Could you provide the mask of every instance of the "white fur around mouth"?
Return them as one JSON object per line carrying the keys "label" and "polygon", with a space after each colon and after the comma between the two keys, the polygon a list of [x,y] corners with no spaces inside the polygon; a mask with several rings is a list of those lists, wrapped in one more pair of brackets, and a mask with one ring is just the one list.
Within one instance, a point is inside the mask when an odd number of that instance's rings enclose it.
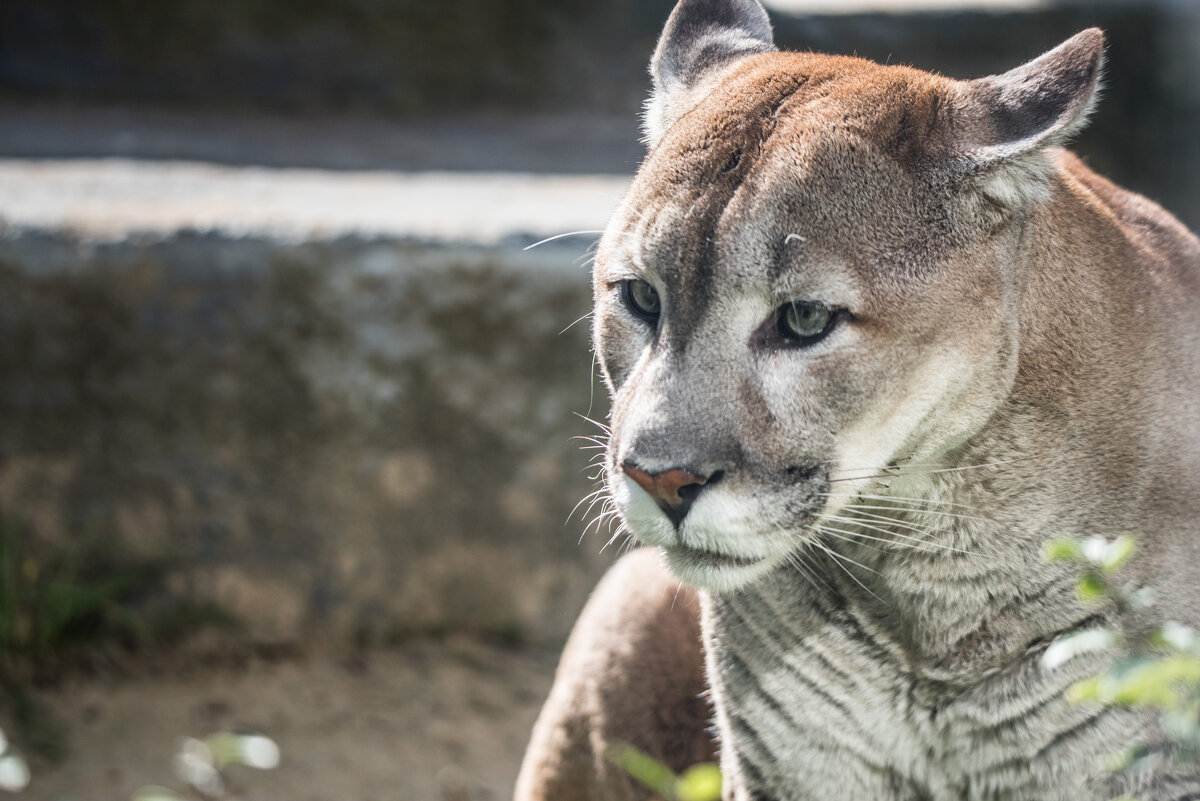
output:
{"label": "white fur around mouth", "polygon": [[762,557],[749,557],[718,553],[675,544],[661,548],[669,569],[684,582],[696,587],[717,592],[729,592],[742,588],[765,574],[782,562],[787,555],[778,555]]}

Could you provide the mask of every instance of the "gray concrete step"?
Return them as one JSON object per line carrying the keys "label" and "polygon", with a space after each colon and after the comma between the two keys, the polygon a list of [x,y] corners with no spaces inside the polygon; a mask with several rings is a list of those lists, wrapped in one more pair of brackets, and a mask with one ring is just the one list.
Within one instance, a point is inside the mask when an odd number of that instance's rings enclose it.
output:
{"label": "gray concrete step", "polygon": [[626,176],[497,172],[444,172],[345,171],[221,166],[191,162],[113,159],[35,160],[0,159],[0,229],[12,236],[22,229],[65,231],[88,240],[118,241],[130,236],[166,237],[180,231],[209,232],[232,237],[255,236],[294,242],[337,239],[343,235],[491,245],[506,241],[531,241],[573,231],[601,230],[630,182]]}

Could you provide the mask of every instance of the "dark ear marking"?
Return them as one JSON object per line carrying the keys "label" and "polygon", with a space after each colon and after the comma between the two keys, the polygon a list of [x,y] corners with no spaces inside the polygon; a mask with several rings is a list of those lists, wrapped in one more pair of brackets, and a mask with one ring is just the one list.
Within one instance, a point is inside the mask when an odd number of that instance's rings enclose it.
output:
{"label": "dark ear marking", "polygon": [[652,59],[651,70],[657,90],[668,89],[674,85],[693,86],[704,73],[734,58],[756,52],[762,52],[774,49],[770,22],[765,10],[757,0],[680,0],[669,17]]}
{"label": "dark ear marking", "polygon": [[758,0],[679,0],[667,22],[652,59],[650,69],[653,80],[653,90],[647,105],[645,124],[648,141],[652,146],[686,109],[688,91],[698,85],[706,74],[735,60],[756,53],[775,50],[769,18]]}
{"label": "dark ear marking", "polygon": [[930,166],[938,181],[968,180],[993,207],[1001,211],[1035,204],[1048,196],[1053,165],[1043,152],[1046,147],[1064,144],[1072,134],[1084,126],[1097,97],[1103,59],[1104,34],[1096,27],[1079,33],[1037,59],[1005,73],[969,81],[950,82],[944,89],[922,162]]}
{"label": "dark ear marking", "polygon": [[962,84],[953,148],[973,163],[983,166],[1027,153],[1046,146],[1061,144],[1084,125],[1096,97],[1103,59],[1103,33],[1096,27],[1080,33],[1035,60],[1001,75],[985,77]]}

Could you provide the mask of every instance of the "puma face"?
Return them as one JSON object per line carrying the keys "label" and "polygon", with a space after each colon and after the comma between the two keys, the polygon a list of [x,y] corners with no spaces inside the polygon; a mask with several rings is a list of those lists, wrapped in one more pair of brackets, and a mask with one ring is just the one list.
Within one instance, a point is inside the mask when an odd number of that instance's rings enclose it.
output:
{"label": "puma face", "polygon": [[[768,52],[764,45],[717,62],[698,78],[656,74],[657,101],[650,153],[600,244],[595,270],[594,342],[613,401],[606,482],[624,522],[639,540],[661,548],[671,569],[686,582],[716,591],[732,591],[761,577],[813,544],[815,527],[890,466],[938,463],[964,445],[1006,398],[1016,375],[1021,275],[1010,255],[1021,233],[1022,203],[1037,202],[1042,139],[997,155],[1006,135],[1033,139],[1072,120],[1043,113],[1033,132],[989,130],[984,115],[965,112],[1003,94],[904,68],[884,67],[856,59]],[[1096,75],[1081,79],[1090,94]],[[683,109],[674,120],[661,109]]]}

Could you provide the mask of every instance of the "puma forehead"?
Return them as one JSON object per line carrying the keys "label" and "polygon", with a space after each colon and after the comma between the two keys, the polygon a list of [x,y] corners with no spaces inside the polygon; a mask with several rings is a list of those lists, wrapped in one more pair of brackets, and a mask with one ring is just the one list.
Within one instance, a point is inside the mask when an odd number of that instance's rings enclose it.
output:
{"label": "puma forehead", "polygon": [[[848,282],[851,277],[817,272],[815,259],[853,257],[853,266],[867,266],[884,256],[892,269],[899,254],[911,264],[936,244],[927,233],[953,237],[946,220],[908,217],[919,195],[939,191],[936,183],[921,185],[908,174],[924,158],[928,132],[937,125],[946,81],[905,68],[882,68],[862,60],[787,53],[770,53],[745,60],[721,74],[721,83],[674,126],[647,159],[624,207],[609,229],[600,253],[601,276],[611,267],[642,265],[671,286],[678,319],[694,318],[693,307],[714,296],[710,272],[720,268],[730,280],[761,266],[775,282],[792,278],[810,285],[825,281]],[[841,287],[846,291],[872,291],[875,287],[866,283]]]}

